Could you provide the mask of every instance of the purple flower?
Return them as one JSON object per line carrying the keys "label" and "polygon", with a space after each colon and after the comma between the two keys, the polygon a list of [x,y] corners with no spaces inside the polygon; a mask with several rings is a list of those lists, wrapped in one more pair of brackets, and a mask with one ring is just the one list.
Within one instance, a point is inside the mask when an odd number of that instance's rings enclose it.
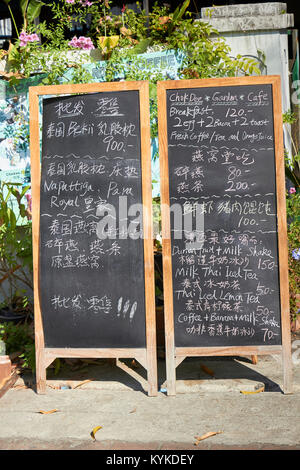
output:
{"label": "purple flower", "polygon": [[20,46],[22,47],[26,46],[29,42],[38,42],[39,40],[39,38],[37,34],[36,33],[30,34],[28,34],[24,31],[23,30],[20,34]]}
{"label": "purple flower", "polygon": [[292,257],[296,260],[300,260],[300,248],[296,249],[295,248],[292,252]]}
{"label": "purple flower", "polygon": [[88,37],[80,36],[78,39],[75,35],[70,42],[67,44],[72,47],[84,50],[90,50],[95,48],[90,38]]}
{"label": "purple flower", "polygon": [[296,193],[296,191],[295,187],[291,187],[289,190],[289,193],[292,194]]}

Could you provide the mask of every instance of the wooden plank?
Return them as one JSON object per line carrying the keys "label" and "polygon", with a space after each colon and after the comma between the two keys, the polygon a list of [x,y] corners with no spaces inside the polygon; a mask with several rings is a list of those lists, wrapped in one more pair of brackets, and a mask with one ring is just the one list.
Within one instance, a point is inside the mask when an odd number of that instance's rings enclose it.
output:
{"label": "wooden plank", "polygon": [[56,358],[135,358],[133,357],[140,358],[142,360],[146,358],[146,352],[144,348],[135,349],[131,348],[65,348],[49,348],[45,347],[45,353],[48,359],[52,358],[51,362]]}
{"label": "wooden plank", "polygon": [[146,312],[146,334],[147,356],[147,366],[149,386],[148,391],[149,396],[156,396],[158,392],[157,373],[156,331],[155,291],[153,239],[152,202],[152,187],[151,164],[150,130],[149,111],[149,86],[145,81],[140,89],[140,110],[141,132],[141,151],[142,159],[141,163],[142,171],[142,188],[143,210],[144,255],[145,294]]}
{"label": "wooden plank", "polygon": [[162,232],[162,250],[163,262],[164,304],[165,332],[166,365],[167,383],[168,395],[176,395],[176,369],[174,349],[175,349],[174,338],[173,296],[172,266],[171,251],[170,207],[169,190],[168,152],[167,131],[166,106],[166,89],[165,82],[158,82],[157,90],[158,108],[158,128],[159,142],[160,176],[161,208]]}
{"label": "wooden plank", "polygon": [[32,94],[38,96],[55,95],[82,94],[100,92],[128,90],[140,90],[145,82],[141,81],[127,81],[125,82],[105,82],[97,83],[75,84],[70,84],[38,86],[30,87]]}
{"label": "wooden plank", "polygon": [[267,75],[263,76],[256,76],[234,77],[228,77],[200,79],[174,80],[167,80],[162,82],[158,82],[158,87],[159,87],[165,90],[174,89],[194,88],[211,87],[234,86],[238,86],[268,84],[272,84],[277,82],[280,77],[277,75]]}
{"label": "wooden plank", "polygon": [[[72,85],[74,84],[30,87],[29,92],[30,120],[30,141],[31,163],[32,195],[33,202],[32,206],[33,256],[34,294],[35,328],[37,393],[46,393],[46,368],[58,357],[74,357],[119,358],[136,357],[147,370],[148,376],[148,396],[157,396],[157,370],[156,347],[154,265],[152,223],[152,193],[150,135],[149,106],[149,87],[148,82],[134,81],[130,82],[95,83]],[[40,208],[40,181],[41,175],[39,125],[39,109],[38,104],[39,96],[77,94],[111,91],[127,91],[135,90],[140,92],[141,152],[142,180],[144,240],[145,299],[146,309],[146,348],[137,349],[109,348],[98,349],[86,348],[45,348],[44,336],[40,303],[39,274]]]}
{"label": "wooden plank", "polygon": [[276,174],[277,200],[278,245],[279,267],[280,292],[281,310],[281,318],[282,340],[283,349],[282,354],[283,359],[284,393],[292,393],[292,371],[291,348],[291,333],[289,295],[288,255],[287,223],[286,208],[286,195],[284,155],[283,136],[282,111],[281,96],[281,86],[280,77],[275,77],[273,84],[273,103],[275,152]]}
{"label": "wooden plank", "polygon": [[[147,358],[145,354],[145,357],[140,356],[133,358],[138,362],[139,362],[140,365],[146,370],[148,369],[147,362]],[[156,372],[156,380],[157,378],[157,370]],[[157,389],[156,392],[157,394]]]}
{"label": "wooden plank", "polygon": [[117,368],[118,367],[129,375],[135,380],[140,383],[140,384],[144,390],[148,391],[149,396],[153,396],[154,395],[150,395],[150,385],[149,381],[145,380],[143,377],[130,367],[118,359],[116,361]]}
{"label": "wooden plank", "polygon": [[30,86],[29,91],[30,129],[30,144],[31,166],[31,182],[32,204],[32,235],[33,257],[33,273],[34,295],[34,313],[35,335],[36,372],[37,390],[38,393],[45,393],[46,389],[46,371],[44,365],[44,357],[43,353],[44,347],[44,337],[42,320],[40,303],[39,274],[39,256],[40,234],[40,175],[41,171],[40,158],[39,127],[39,102],[37,92]]}
{"label": "wooden plank", "polygon": [[252,355],[251,358],[252,363],[256,365],[258,363],[258,359],[257,355]]}
{"label": "wooden plank", "polygon": [[282,353],[282,346],[241,346],[237,347],[197,347],[193,348],[187,347],[183,347],[175,348],[175,352],[176,356],[189,356],[193,357],[198,356],[235,356],[268,355],[274,355]]}
{"label": "wooden plank", "polygon": [[186,356],[176,356],[175,359],[176,368],[185,360]]}

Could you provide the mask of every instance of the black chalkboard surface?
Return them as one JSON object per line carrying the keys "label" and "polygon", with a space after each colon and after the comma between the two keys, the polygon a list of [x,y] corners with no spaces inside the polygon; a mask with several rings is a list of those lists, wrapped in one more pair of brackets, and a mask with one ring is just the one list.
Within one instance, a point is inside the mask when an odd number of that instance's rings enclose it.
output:
{"label": "black chalkboard surface", "polygon": [[[29,88],[33,255],[34,311],[36,363],[36,393],[46,393],[46,369],[57,358],[114,358],[117,366],[137,380],[150,397],[157,395],[156,332],[152,213],[151,161],[149,105],[149,84],[145,81],[134,81],[38,86]],[[147,372],[147,381],[121,361],[126,358],[135,358]],[[42,98],[42,122],[39,121]],[[39,131],[42,123],[42,137]]]}
{"label": "black chalkboard surface", "polygon": [[140,348],[146,345],[144,279],[144,256],[142,236],[126,237],[127,226],[132,223],[137,234],[142,234],[143,224],[136,216],[130,218],[124,208],[142,202],[142,189],[139,90],[103,92],[43,99],[43,120],[40,206],[40,294],[45,346],[51,348],[67,347],[72,348]]}
{"label": "black chalkboard surface", "polygon": [[279,75],[255,77],[231,77],[210,79],[167,81],[157,83],[162,215],[165,333],[168,396],[176,394],[176,368],[187,356],[251,356],[255,364],[257,355],[270,354],[282,354],[284,393],[292,393],[292,380],[287,234],[281,86]]}
{"label": "black chalkboard surface", "polygon": [[203,214],[203,227],[193,227],[192,242],[197,241],[202,247],[191,248],[188,237],[184,236],[179,239],[173,219],[171,234],[175,346],[224,346],[281,344],[281,318],[278,265],[276,186],[273,115],[272,86],[267,84],[239,86],[205,87],[199,89],[185,89],[167,90],[167,129],[169,164],[169,189],[170,203],[182,204],[186,213],[195,210],[195,203],[198,204],[198,214]]}

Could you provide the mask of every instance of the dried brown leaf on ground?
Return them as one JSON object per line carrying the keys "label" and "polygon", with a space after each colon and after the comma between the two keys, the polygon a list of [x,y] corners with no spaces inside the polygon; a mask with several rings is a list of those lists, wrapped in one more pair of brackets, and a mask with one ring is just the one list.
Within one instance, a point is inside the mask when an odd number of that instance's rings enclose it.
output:
{"label": "dried brown leaf on ground", "polygon": [[197,446],[201,441],[216,435],[221,433],[224,431],[218,431],[216,432],[206,432],[208,433],[201,435],[203,436],[195,436],[196,442],[193,444]]}
{"label": "dried brown leaf on ground", "polygon": [[40,410],[39,409],[38,413],[46,415],[48,414],[52,414],[59,411],[58,409],[53,409],[48,411]]}
{"label": "dried brown leaf on ground", "polygon": [[255,394],[259,393],[264,392],[265,388],[263,385],[262,387],[261,387],[254,391],[245,391],[241,390],[240,393],[247,395],[251,394]]}
{"label": "dried brown leaf on ground", "polygon": [[93,429],[90,434],[94,441],[95,439],[96,441],[95,435],[101,428],[102,430],[102,426],[98,426],[94,428]]}
{"label": "dried brown leaf on ground", "polygon": [[60,386],[58,385],[51,385],[47,383],[47,386],[53,389],[58,390],[60,389]]}
{"label": "dried brown leaf on ground", "polygon": [[82,382],[74,386],[73,389],[74,389],[78,388],[87,383],[93,381],[90,379],[86,379],[88,380],[85,380]]}

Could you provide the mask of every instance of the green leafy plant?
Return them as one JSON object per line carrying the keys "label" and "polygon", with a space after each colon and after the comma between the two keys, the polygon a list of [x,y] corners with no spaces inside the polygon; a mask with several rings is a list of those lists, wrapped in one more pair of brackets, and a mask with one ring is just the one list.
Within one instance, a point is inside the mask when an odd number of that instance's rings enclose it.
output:
{"label": "green leafy plant", "polygon": [[[18,85],[23,78],[27,78],[34,74],[41,74],[41,83],[47,85],[61,83],[66,72],[72,68],[70,83],[84,83],[91,80],[91,75],[86,72],[83,66],[87,58],[79,54],[73,60],[68,53],[72,49],[68,35],[74,22],[85,24],[88,16],[90,7],[82,2],[78,2],[74,5],[63,0],[49,4],[36,0],[20,0],[19,4],[23,15],[23,24],[21,32],[18,30],[13,12],[9,4],[11,0],[5,0],[8,7],[17,32],[18,39],[14,43],[10,43],[8,51],[2,51],[1,56],[7,56],[7,71],[1,73],[2,77],[9,81],[12,86]],[[42,6],[51,10],[51,19],[35,25],[34,20],[39,16]]]}
{"label": "green leafy plant", "polygon": [[[7,308],[16,312],[31,312],[30,303],[27,292],[31,293],[33,288],[32,275],[32,248],[31,215],[30,211],[24,202],[24,197],[29,188],[28,186],[19,191],[18,188],[20,185],[2,182],[0,186],[0,291],[3,299],[2,306]],[[12,206],[12,200],[16,203],[18,209],[19,215],[17,215]],[[21,217],[27,223],[19,227],[18,222]]]}
{"label": "green leafy plant", "polygon": [[299,289],[300,283],[300,191],[295,188],[291,188],[287,194],[287,199],[286,197],[287,205],[288,229],[289,271],[290,304],[291,319],[295,319],[299,313],[296,301],[296,296],[300,293]]}
{"label": "green leafy plant", "polygon": [[[29,23],[33,23],[35,19],[39,16],[42,6],[46,4],[39,0],[19,0],[19,6],[22,13],[23,19],[23,29],[27,30],[26,29]],[[4,0],[8,8],[18,37],[19,37],[19,32],[13,11],[10,5],[11,0]]]}
{"label": "green leafy plant", "polygon": [[291,142],[292,146],[292,154],[288,154],[286,150],[285,155],[285,170],[286,176],[295,186],[295,188],[300,188],[300,152],[297,148],[291,134],[290,130],[290,126],[294,124],[296,120],[295,114],[290,110],[283,114],[283,122],[290,137]]}
{"label": "green leafy plant", "polygon": [[34,335],[32,326],[26,323],[20,324],[15,324],[10,322],[0,323],[0,340],[4,341],[6,347],[6,351],[8,355],[16,354],[22,361],[22,367],[31,369],[33,372],[35,369],[35,356]]}
{"label": "green leafy plant", "polygon": [[[92,78],[85,72],[83,66],[85,59],[80,55],[73,61],[67,52],[76,49],[90,50],[96,47],[102,49],[103,58],[115,61],[117,56],[125,50],[132,57],[156,47],[180,51],[184,58],[179,78],[197,78],[227,76],[242,74],[260,73],[256,59],[238,56],[232,59],[230,48],[226,43],[210,25],[200,20],[195,21],[192,13],[188,11],[190,0],[186,0],[172,12],[168,6],[155,4],[148,16],[137,2],[138,11],[134,11],[124,5],[121,15],[112,15],[110,0],[100,0],[91,2],[87,0],[75,0],[71,1],[61,0],[48,4],[35,0],[21,0],[20,3],[24,19],[22,32],[18,36],[18,40],[10,46],[8,53],[9,71],[1,74],[12,84],[16,84],[23,78],[35,73],[44,74],[42,84],[58,84],[69,67],[75,68],[72,81],[77,84],[88,81]],[[88,36],[81,41],[69,40],[74,23],[88,27]],[[37,25],[33,22],[41,8],[50,9],[50,19]],[[11,0],[6,0],[7,6]]]}
{"label": "green leafy plant", "polygon": [[291,318],[294,320],[299,313],[297,305],[296,297],[299,293],[300,279],[300,153],[292,137],[290,127],[295,123],[296,117],[294,113],[290,110],[283,114],[283,122],[290,137],[292,148],[292,155],[285,151],[285,173],[287,178],[294,186],[287,191],[286,199],[286,203],[288,226],[288,231],[289,269],[290,306]]}

